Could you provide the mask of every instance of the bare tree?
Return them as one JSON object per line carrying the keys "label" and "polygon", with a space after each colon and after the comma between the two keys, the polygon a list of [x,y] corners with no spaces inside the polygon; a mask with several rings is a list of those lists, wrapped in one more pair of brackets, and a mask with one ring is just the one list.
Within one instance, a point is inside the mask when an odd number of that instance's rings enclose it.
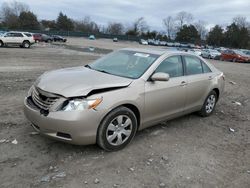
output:
{"label": "bare tree", "polygon": [[182,28],[184,24],[186,24],[190,23],[193,19],[193,15],[190,13],[183,11],[179,12],[176,16],[176,21],[178,22],[179,28]]}
{"label": "bare tree", "polygon": [[141,17],[139,18],[134,22],[133,26],[133,30],[140,35],[142,34],[140,33],[147,31],[149,28],[144,18],[145,17]]}
{"label": "bare tree", "polygon": [[2,4],[0,12],[1,12],[2,21],[10,28],[14,28],[18,27],[18,18],[22,11],[23,12],[27,12],[29,11],[29,7],[25,3],[14,1],[10,2],[5,2]]}
{"label": "bare tree", "polygon": [[14,1],[7,3],[8,2],[4,2],[1,7],[1,13],[3,18],[8,17],[10,15],[12,15],[19,16],[21,12],[28,12],[29,10],[29,6],[26,4],[21,2]]}
{"label": "bare tree", "polygon": [[167,18],[163,19],[163,25],[166,27],[167,33],[168,38],[171,39],[172,34],[173,35],[175,24],[174,25],[174,20],[172,16],[168,16]]}
{"label": "bare tree", "polygon": [[207,33],[208,32],[205,26],[208,24],[204,21],[200,20],[197,21],[199,22],[194,23],[195,28],[197,29],[198,33],[203,41],[204,40],[205,40]]}
{"label": "bare tree", "polygon": [[243,28],[243,27],[247,27],[248,24],[247,21],[246,17],[238,15],[239,16],[234,17],[233,19],[233,23],[235,23],[238,27]]}
{"label": "bare tree", "polygon": [[122,23],[109,23],[107,29],[107,33],[110,34],[120,35],[123,34],[124,30],[124,27]]}
{"label": "bare tree", "polygon": [[92,21],[90,17],[88,16],[87,16],[82,20],[78,21],[74,21],[75,27],[76,30],[79,31],[85,32],[98,33],[100,32],[100,29],[96,22]]}

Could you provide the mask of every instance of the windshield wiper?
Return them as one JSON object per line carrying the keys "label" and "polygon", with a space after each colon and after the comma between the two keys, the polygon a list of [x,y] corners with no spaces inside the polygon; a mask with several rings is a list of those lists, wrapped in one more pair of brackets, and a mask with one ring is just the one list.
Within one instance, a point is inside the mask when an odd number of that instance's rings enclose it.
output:
{"label": "windshield wiper", "polygon": [[83,66],[90,69],[92,69],[92,67],[91,66],[87,64],[88,65]]}
{"label": "windshield wiper", "polygon": [[104,70],[95,70],[97,71],[108,74],[112,74],[111,73]]}

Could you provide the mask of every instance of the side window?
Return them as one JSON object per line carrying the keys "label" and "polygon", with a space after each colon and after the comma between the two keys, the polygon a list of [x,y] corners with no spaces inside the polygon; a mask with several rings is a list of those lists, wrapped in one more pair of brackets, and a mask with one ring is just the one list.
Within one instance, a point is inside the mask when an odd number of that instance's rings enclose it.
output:
{"label": "side window", "polygon": [[183,68],[182,61],[180,56],[174,56],[170,57],[166,59],[162,62],[161,63],[157,68],[155,71],[156,72],[161,72],[168,73],[170,77],[176,77],[183,76]]}
{"label": "side window", "polygon": [[184,56],[184,57],[186,64],[186,69],[187,75],[189,75],[202,74],[203,72],[202,65],[200,59],[192,56]]}
{"label": "side window", "polygon": [[203,72],[203,73],[207,73],[212,72],[211,70],[206,63],[202,62]]}
{"label": "side window", "polygon": [[20,33],[14,33],[14,37],[22,37],[24,36]]}
{"label": "side window", "polygon": [[13,37],[13,33],[8,33],[4,36],[7,37]]}

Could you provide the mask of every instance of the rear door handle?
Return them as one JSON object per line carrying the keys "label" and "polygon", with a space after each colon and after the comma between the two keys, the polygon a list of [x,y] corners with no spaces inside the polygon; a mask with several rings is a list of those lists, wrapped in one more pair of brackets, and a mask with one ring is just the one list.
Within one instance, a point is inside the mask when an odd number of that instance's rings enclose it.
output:
{"label": "rear door handle", "polygon": [[183,81],[182,81],[180,85],[181,86],[186,86],[187,84],[187,82]]}

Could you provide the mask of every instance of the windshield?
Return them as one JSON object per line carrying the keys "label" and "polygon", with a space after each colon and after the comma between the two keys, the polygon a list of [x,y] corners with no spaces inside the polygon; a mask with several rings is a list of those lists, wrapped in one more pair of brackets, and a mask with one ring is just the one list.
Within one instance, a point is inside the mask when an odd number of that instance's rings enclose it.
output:
{"label": "windshield", "polygon": [[234,50],[235,53],[241,55],[241,56],[245,56],[246,54],[245,55],[242,51],[238,50]]}
{"label": "windshield", "polygon": [[157,55],[126,50],[122,50],[120,51],[114,52],[90,64],[88,67],[92,69],[114,75],[135,79],[139,78],[153,63],[159,56]]}

